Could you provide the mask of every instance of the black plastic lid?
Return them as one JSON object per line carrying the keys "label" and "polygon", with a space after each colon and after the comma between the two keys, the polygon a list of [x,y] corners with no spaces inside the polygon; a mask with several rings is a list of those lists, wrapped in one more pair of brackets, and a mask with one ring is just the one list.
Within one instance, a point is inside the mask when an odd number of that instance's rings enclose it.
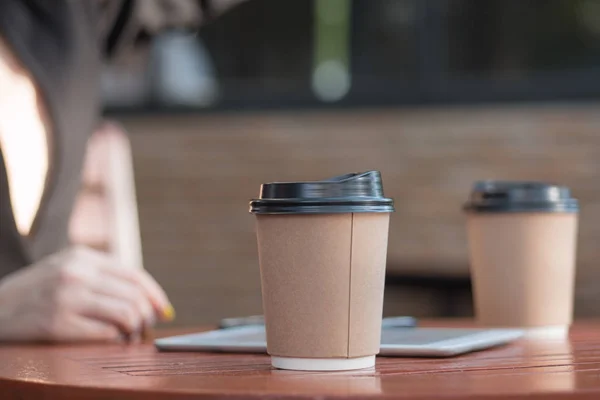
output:
{"label": "black plastic lid", "polygon": [[261,186],[259,199],[255,199],[250,202],[250,212],[256,214],[310,214],[333,213],[389,213],[394,211],[393,200],[384,197],[380,172],[375,171],[360,173],[353,173],[320,181],[306,182],[268,183]]}
{"label": "black plastic lid", "polygon": [[579,208],[577,199],[571,197],[570,191],[567,187],[554,185],[541,182],[513,181],[481,181],[475,183],[468,202],[464,206],[465,211],[477,213],[508,212],[550,212],[577,213]]}

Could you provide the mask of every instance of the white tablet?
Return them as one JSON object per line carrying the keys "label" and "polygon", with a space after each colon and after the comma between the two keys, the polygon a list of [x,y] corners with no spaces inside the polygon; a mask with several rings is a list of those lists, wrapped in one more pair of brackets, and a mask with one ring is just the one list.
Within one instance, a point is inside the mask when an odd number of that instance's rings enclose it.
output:
{"label": "white tablet", "polygon": [[[517,339],[523,335],[523,331],[514,329],[466,329],[444,328],[383,328],[382,333],[381,356],[413,356],[446,357],[484,349],[508,343]],[[156,347],[162,351],[206,351],[227,352],[266,353],[266,340],[264,326],[254,325],[237,327],[200,333],[163,338],[155,340]]]}

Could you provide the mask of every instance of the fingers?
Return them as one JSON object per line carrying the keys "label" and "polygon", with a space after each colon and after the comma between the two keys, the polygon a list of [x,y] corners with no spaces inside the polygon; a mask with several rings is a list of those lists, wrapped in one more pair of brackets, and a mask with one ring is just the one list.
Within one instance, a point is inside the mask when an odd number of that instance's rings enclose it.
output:
{"label": "fingers", "polygon": [[103,341],[116,340],[121,337],[121,331],[113,324],[101,320],[93,319],[77,313],[64,310],[53,315],[48,315],[40,316],[38,322],[34,324],[38,328],[29,330],[30,334],[29,338],[22,335],[15,340],[36,340],[56,342],[89,341]]}
{"label": "fingers", "polygon": [[144,323],[144,319],[135,306],[129,302],[121,299],[90,292],[85,297],[84,295],[77,307],[78,314],[90,318],[99,320],[117,327],[122,332],[129,334],[137,333],[141,330]]}
{"label": "fingers", "polygon": [[164,320],[172,320],[174,315],[174,311],[164,291],[152,277],[144,269],[116,265],[116,264],[111,258],[100,252],[84,248],[79,248],[75,250],[79,253],[79,258],[83,260],[86,265],[81,266],[83,269],[92,265],[98,269],[99,273],[103,276],[109,276],[129,282],[134,285],[145,295],[157,314]]}
{"label": "fingers", "polygon": [[0,340],[39,340],[62,341],[103,340],[118,339],[122,333],[128,334],[127,338],[135,338],[144,326],[152,325],[155,315],[169,308],[169,301],[159,285],[143,270],[131,268],[121,268],[103,253],[84,248],[74,247],[57,253],[5,279],[0,287]]}
{"label": "fingers", "polygon": [[133,306],[141,317],[145,325],[150,326],[154,325],[155,319],[155,311],[146,294],[142,291],[140,287],[127,280],[118,278],[110,275],[104,275],[100,279],[96,279],[91,282],[89,289],[95,294],[106,296],[122,300]]}
{"label": "fingers", "polygon": [[164,320],[172,320],[174,315],[174,310],[164,291],[152,277],[143,269],[120,268],[108,268],[107,271],[114,276],[123,279],[127,280],[139,286],[147,296],[154,308],[157,314]]}
{"label": "fingers", "polygon": [[57,341],[79,341],[83,340],[96,341],[107,341],[116,340],[121,337],[121,333],[115,325],[99,320],[93,319],[80,315],[72,315],[70,319],[65,325],[63,332],[57,332],[55,339]]}

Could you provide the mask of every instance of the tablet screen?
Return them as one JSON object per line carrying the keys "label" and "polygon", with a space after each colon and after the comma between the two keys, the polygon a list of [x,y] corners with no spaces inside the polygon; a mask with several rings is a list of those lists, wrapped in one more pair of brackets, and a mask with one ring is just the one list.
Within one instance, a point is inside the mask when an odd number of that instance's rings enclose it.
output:
{"label": "tablet screen", "polygon": [[[415,328],[387,328],[382,330],[381,355],[389,355],[393,356],[406,355],[447,356],[490,347],[501,344],[507,343],[522,336],[522,332],[518,330],[498,329]],[[175,351],[213,351],[266,353],[266,338],[264,326],[245,326],[160,339],[155,340],[156,345],[160,350]]]}

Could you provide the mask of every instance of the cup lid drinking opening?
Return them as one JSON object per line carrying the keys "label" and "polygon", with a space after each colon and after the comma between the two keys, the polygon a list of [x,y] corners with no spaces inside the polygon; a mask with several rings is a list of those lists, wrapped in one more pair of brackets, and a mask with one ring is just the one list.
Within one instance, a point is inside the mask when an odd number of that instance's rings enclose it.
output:
{"label": "cup lid drinking opening", "polygon": [[542,182],[524,181],[479,181],[474,184],[468,202],[463,206],[466,212],[482,213],[497,212],[555,212],[576,213],[579,209],[578,201],[571,196],[570,190],[566,187]]}
{"label": "cup lid drinking opening", "polygon": [[361,173],[351,173],[319,181],[305,182],[278,182],[262,184],[259,197],[250,202],[250,212],[254,214],[311,214],[334,213],[389,213],[394,211],[393,199],[384,198],[381,175],[379,171],[370,171]]}

